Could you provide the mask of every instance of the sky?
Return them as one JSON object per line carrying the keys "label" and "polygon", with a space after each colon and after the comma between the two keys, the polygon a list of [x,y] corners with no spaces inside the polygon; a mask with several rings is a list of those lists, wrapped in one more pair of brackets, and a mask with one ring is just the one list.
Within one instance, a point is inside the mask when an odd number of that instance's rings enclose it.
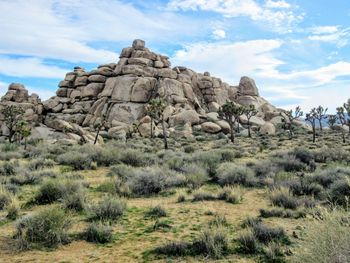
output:
{"label": "sky", "polygon": [[289,109],[299,105],[306,111],[321,104],[332,112],[350,97],[350,0],[155,0],[98,0],[0,0],[0,96],[6,93],[9,83],[16,82],[23,83],[30,91],[39,94],[42,100],[54,96],[59,81],[77,65],[90,70],[101,64],[118,61],[119,53],[123,47],[131,46],[132,41],[137,38],[144,39],[147,47],[153,51],[169,56],[173,66],[186,66],[198,72],[208,71],[215,76],[232,85],[238,85],[241,76],[248,76],[255,79],[261,95],[278,107]]}

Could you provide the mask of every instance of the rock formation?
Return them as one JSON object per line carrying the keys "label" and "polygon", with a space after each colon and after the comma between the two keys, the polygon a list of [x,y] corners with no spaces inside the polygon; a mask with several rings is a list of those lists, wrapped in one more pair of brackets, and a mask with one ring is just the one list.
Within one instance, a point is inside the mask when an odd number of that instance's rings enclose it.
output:
{"label": "rock formation", "polygon": [[[124,137],[131,126],[136,125],[141,136],[150,136],[151,122],[149,118],[145,118],[145,107],[152,98],[159,97],[164,98],[167,104],[164,114],[169,136],[191,136],[192,128],[210,133],[216,133],[220,132],[228,133],[230,128],[226,122],[218,119],[216,111],[229,99],[243,105],[253,104],[259,111],[258,115],[252,119],[252,123],[257,126],[264,126],[264,133],[273,133],[273,124],[265,123],[279,115],[279,111],[260,96],[254,80],[248,77],[242,77],[238,86],[231,86],[220,79],[212,76],[207,72],[201,74],[182,66],[171,67],[168,57],[154,53],[145,47],[145,42],[141,40],[135,40],[131,46],[122,50],[119,62],[101,65],[96,69],[87,73],[83,68],[75,67],[73,72],[69,72],[61,82],[55,96],[41,103],[37,95],[33,94],[29,96],[22,84],[11,84],[7,93],[1,100],[0,107],[10,104],[15,104],[26,109],[25,118],[29,117],[38,126],[51,128],[55,132],[59,132],[69,135],[71,139],[80,139],[84,135],[86,141],[90,141],[93,136],[94,127],[101,126],[110,137]],[[154,123],[155,134],[160,132],[160,124]],[[178,126],[184,127],[179,131]],[[3,129],[2,133],[7,134]]]}

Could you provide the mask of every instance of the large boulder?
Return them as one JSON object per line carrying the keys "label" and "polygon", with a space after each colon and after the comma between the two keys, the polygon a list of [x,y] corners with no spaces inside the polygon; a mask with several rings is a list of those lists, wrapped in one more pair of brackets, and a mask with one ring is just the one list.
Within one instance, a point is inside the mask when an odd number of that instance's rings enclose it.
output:
{"label": "large boulder", "polygon": [[221,127],[218,124],[211,122],[205,122],[201,124],[201,128],[204,132],[211,133],[219,133],[217,132],[221,131]]}
{"label": "large boulder", "polygon": [[269,122],[267,122],[261,126],[260,129],[260,134],[269,135],[275,135],[276,131],[276,130],[275,126],[271,123]]}
{"label": "large boulder", "polygon": [[257,87],[254,80],[246,76],[244,76],[240,79],[239,88],[238,86],[239,92],[240,94],[244,95],[255,96],[259,96],[258,88]]}
{"label": "large boulder", "polygon": [[169,123],[170,121],[171,126],[182,125],[189,123],[192,125],[197,124],[201,121],[200,120],[198,113],[194,110],[185,110],[187,111],[183,111],[171,117],[170,118]]}

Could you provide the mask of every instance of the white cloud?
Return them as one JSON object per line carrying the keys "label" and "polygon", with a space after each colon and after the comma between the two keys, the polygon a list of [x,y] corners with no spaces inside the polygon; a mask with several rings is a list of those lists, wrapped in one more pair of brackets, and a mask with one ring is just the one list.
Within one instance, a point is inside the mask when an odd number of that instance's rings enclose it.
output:
{"label": "white cloud", "polygon": [[199,43],[187,46],[182,50],[178,51],[172,59],[173,65],[184,65],[200,72],[208,71],[226,81],[230,81],[231,84],[236,83],[242,75],[255,73],[263,70],[267,72],[271,70],[272,72],[279,64],[280,66],[283,62],[273,57],[271,51],[281,46],[282,41],[278,40],[255,40],[253,41],[230,43]]}
{"label": "white cloud", "polygon": [[314,27],[310,29],[311,34],[308,38],[309,40],[323,42],[333,43],[337,45],[338,48],[343,47],[347,45],[349,41],[350,35],[350,28],[342,28],[339,26],[317,26],[319,27]]}
{"label": "white cloud", "polygon": [[222,39],[226,38],[226,32],[224,30],[220,29],[215,29],[213,32],[213,37],[216,39]]}
{"label": "white cloud", "polygon": [[195,19],[191,19],[175,14],[158,10],[148,11],[140,11],[130,4],[117,1],[102,0],[98,1],[68,0],[38,0],[34,1],[18,0],[0,1],[0,8],[1,12],[0,21],[0,54],[16,54],[43,58],[58,59],[73,62],[104,63],[118,60],[118,50],[112,51],[105,48],[94,48],[105,41],[114,43],[121,42],[126,42],[130,45],[132,40],[136,38],[143,38],[147,40],[166,40],[170,38],[174,41],[199,34],[208,29]]}
{"label": "white cloud", "polygon": [[228,17],[237,17],[244,16],[248,17],[254,21],[264,22],[264,24],[277,31],[282,33],[290,31],[293,25],[303,19],[303,15],[299,15],[295,14],[290,4],[285,1],[277,1],[267,0],[264,5],[255,0],[228,0],[224,1],[220,0],[171,0],[168,5],[169,9],[174,10],[190,10],[195,11],[199,10],[216,12]]}
{"label": "white cloud", "polygon": [[265,6],[268,8],[275,8],[279,9],[277,8],[287,9],[292,7],[291,4],[287,3],[288,2],[281,0],[283,1],[277,1],[267,0]]}
{"label": "white cloud", "polygon": [[44,64],[43,61],[37,58],[11,58],[4,56],[0,56],[0,72],[5,75],[17,77],[30,77],[51,78],[55,78],[62,79],[69,70],[61,68],[54,66]]}

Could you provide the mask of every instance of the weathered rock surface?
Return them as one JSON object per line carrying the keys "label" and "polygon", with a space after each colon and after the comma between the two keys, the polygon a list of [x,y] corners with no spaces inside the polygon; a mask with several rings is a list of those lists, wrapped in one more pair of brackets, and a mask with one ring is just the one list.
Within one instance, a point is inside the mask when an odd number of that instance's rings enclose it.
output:
{"label": "weathered rock surface", "polygon": [[[171,67],[168,57],[153,52],[146,48],[144,41],[138,39],[133,42],[132,47],[125,48],[121,51],[120,60],[116,63],[105,64],[89,72],[79,67],[75,67],[73,71],[67,73],[65,77],[58,85],[58,89],[55,96],[42,103],[37,95],[33,94],[29,96],[28,91],[20,84],[11,84],[7,92],[1,99],[0,108],[10,104],[18,105],[26,110],[25,118],[38,124],[42,127],[45,125],[56,133],[70,133],[69,139],[88,139],[93,137],[94,127],[100,124],[107,135],[116,138],[124,137],[130,125],[137,123],[139,132],[143,136],[150,136],[150,122],[139,122],[146,115],[145,107],[152,98],[163,97],[168,104],[163,113],[168,135],[191,137],[194,125],[205,132],[214,133],[221,132],[228,133],[230,129],[228,123],[219,119],[217,112],[226,101],[234,101],[243,105],[253,104],[259,111],[258,115],[252,118],[251,123],[267,133],[272,133],[272,128],[281,112],[260,96],[254,80],[248,77],[242,77],[238,86],[232,86],[206,72],[202,73],[197,73],[190,69],[180,66]],[[159,132],[159,123],[154,123],[154,131]],[[176,129],[181,125],[185,129]],[[50,133],[45,131],[45,138]],[[3,119],[0,115],[0,126]],[[242,124],[246,123],[242,117]],[[37,135],[43,133],[38,130]],[[270,121],[274,124],[264,122]]]}

